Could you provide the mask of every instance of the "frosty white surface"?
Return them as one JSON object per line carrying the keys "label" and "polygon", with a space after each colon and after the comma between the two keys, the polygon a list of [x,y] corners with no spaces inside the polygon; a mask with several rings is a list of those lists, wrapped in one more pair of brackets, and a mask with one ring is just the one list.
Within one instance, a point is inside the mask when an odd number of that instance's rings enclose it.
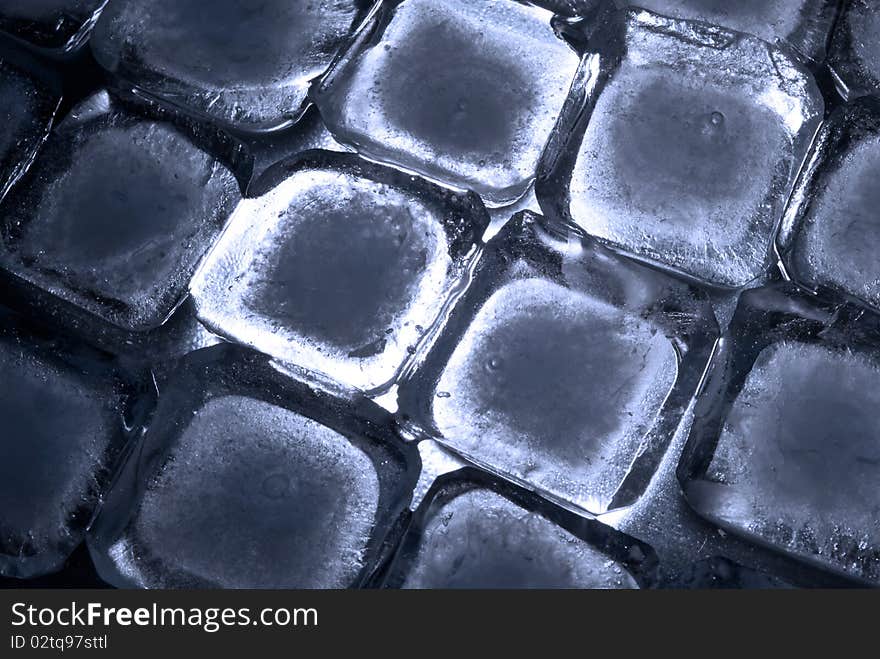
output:
{"label": "frosty white surface", "polygon": [[150,0],[114,0],[104,13],[92,37],[92,48],[99,63],[108,70],[173,103],[245,129],[273,128],[297,117],[311,81],[325,70],[352,29],[358,13],[357,3],[352,0]]}
{"label": "frosty white surface", "polygon": [[[676,18],[702,21],[755,35],[771,43],[791,39],[796,46],[822,46],[831,22],[823,20],[823,15],[833,13],[826,8],[830,3],[825,0],[634,0],[628,4]],[[807,54],[812,55],[811,48],[807,48]]]}
{"label": "frosty white surface", "polygon": [[48,362],[22,345],[2,342],[0,346],[0,412],[3,422],[0,438],[0,496],[4,503],[0,518],[0,574],[26,576],[46,572],[60,565],[83,536],[82,519],[76,528],[72,516],[81,506],[94,507],[98,498],[94,488],[96,472],[102,467],[103,456],[114,434],[104,410],[101,393],[89,388],[75,373]]}
{"label": "frosty white surface", "polygon": [[688,489],[689,499],[701,513],[732,529],[751,535],[784,551],[872,581],[880,581],[880,567],[876,558],[880,549],[880,465],[880,435],[875,414],[880,405],[880,367],[862,354],[788,341],[772,345],[761,352],[726,421],[705,479],[692,482]]}
{"label": "frosty white surface", "polygon": [[880,306],[880,260],[877,255],[880,244],[880,187],[876,184],[880,177],[880,137],[875,137],[860,144],[846,155],[840,167],[833,172],[818,192],[794,246],[792,254],[793,265],[800,278],[810,283],[837,287],[876,306]]}
{"label": "frosty white surface", "polygon": [[420,549],[404,585],[411,588],[637,588],[635,581],[623,568],[579,539],[537,514],[520,508],[502,496],[487,490],[475,490],[457,496],[434,515],[425,528]]}
{"label": "frosty white surface", "polygon": [[323,374],[345,384],[367,390],[382,387],[392,379],[426,329],[434,322],[452,285],[451,259],[444,229],[434,210],[408,192],[342,171],[310,169],[298,171],[262,198],[241,203],[228,228],[190,287],[201,319],[215,330],[286,362]]}
{"label": "frosty white surface", "polygon": [[[145,121],[108,124],[100,123],[54,133],[45,149],[46,158],[36,163],[31,180],[6,211],[7,222],[16,228],[5,242],[3,260],[14,272],[60,297],[127,329],[143,329],[159,325],[170,313],[214,235],[219,232],[232,203],[238,198],[238,186],[232,174],[216,160],[199,150],[171,126]],[[118,306],[104,304],[99,300],[114,300]]]}
{"label": "frosty white surface", "polygon": [[570,213],[575,222],[591,234],[626,251],[719,286],[740,287],[760,276],[769,265],[771,239],[806,149],[818,125],[824,103],[811,77],[792,61],[757,39],[727,32],[693,32],[694,27],[641,13],[630,19],[626,57],[597,101],[575,161],[570,186]]}
{"label": "frosty white surface", "polygon": [[604,511],[627,472],[641,442],[676,380],[677,356],[670,341],[650,323],[589,296],[537,278],[511,282],[495,292],[483,306],[455,350],[438,383],[432,414],[445,443],[468,457],[592,511]]}
{"label": "frosty white surface", "polygon": [[119,570],[144,587],[178,587],[191,583],[227,588],[344,588],[352,584],[360,570],[378,506],[379,480],[370,458],[338,433],[293,412],[251,398],[226,396],[209,400],[196,414],[177,442],[165,466],[148,485],[129,531],[109,551]]}
{"label": "frosty white surface", "polygon": [[578,65],[577,55],[550,29],[550,12],[508,0],[487,0],[476,3],[466,0],[407,0],[395,8],[384,33],[332,76],[316,99],[328,127],[341,141],[354,143],[360,151],[376,159],[388,161],[461,189],[474,189],[490,202],[510,202],[523,194],[536,173],[538,161],[559,114]]}

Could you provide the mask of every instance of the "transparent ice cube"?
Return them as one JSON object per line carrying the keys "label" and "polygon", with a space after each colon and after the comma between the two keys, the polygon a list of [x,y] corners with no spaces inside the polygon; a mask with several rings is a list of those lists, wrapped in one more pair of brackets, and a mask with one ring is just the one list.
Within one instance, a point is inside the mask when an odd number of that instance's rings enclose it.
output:
{"label": "transparent ice cube", "polygon": [[409,0],[386,3],[357,41],[317,88],[315,99],[330,130],[342,142],[354,144],[362,154],[412,170],[459,189],[474,189],[492,204],[512,201],[525,193],[535,175],[539,159],[563,105],[579,61],[574,51],[556,36],[550,26],[551,12],[511,0],[486,0],[476,3],[466,0]]}
{"label": "transparent ice cube", "polygon": [[843,5],[840,17],[837,22],[829,51],[828,63],[833,73],[839,92],[847,99],[880,93],[880,7],[872,0],[852,0]]}
{"label": "transparent ice cube", "polygon": [[730,332],[717,356],[697,413],[681,474],[687,498],[698,513],[725,528],[800,559],[867,581],[880,582],[880,511],[877,494],[880,483],[880,440],[875,412],[880,404],[880,324],[855,309],[821,305],[796,295],[788,286],[745,293]]}
{"label": "transparent ice cube", "polygon": [[637,588],[652,577],[650,569],[655,560],[651,549],[594,521],[584,519],[549,505],[527,492],[493,480],[471,469],[465,469],[443,478],[432,489],[416,515],[385,585],[410,589],[447,588],[583,588],[598,589]]}
{"label": "transparent ice cube", "polygon": [[194,353],[159,376],[160,401],[141,447],[132,453],[89,535],[90,548],[101,577],[114,585],[156,588],[343,588],[362,584],[371,574],[384,549],[384,543],[408,501],[418,473],[418,455],[393,437],[389,418],[370,403],[327,400],[272,369],[264,357],[225,345]]}
{"label": "transparent ice cube", "polygon": [[0,4],[0,30],[40,48],[62,55],[67,55],[81,47],[87,40],[103,8],[109,0],[3,0]]}
{"label": "transparent ice cube", "polygon": [[236,178],[222,163],[199,148],[174,126],[133,115],[111,103],[104,94],[85,102],[90,112],[75,110],[72,116],[55,128],[36,162],[3,203],[1,266],[29,282],[120,327],[131,330],[146,330],[162,324],[179,302],[198,263],[218,234],[241,195]]}
{"label": "transparent ice cube", "polygon": [[877,257],[880,247],[880,188],[876,185],[880,174],[880,100],[864,97],[838,109],[823,126],[788,208],[779,240],[779,249],[791,277],[812,291],[834,290],[880,309],[880,262]]}
{"label": "transparent ice cube", "polygon": [[84,537],[85,529],[102,495],[117,453],[123,444],[128,386],[114,374],[113,363],[104,355],[51,335],[56,334],[31,326],[4,310],[0,310],[0,413],[3,419],[0,437],[0,498],[4,502],[0,517],[0,576],[33,577],[58,569]]}
{"label": "transparent ice cube", "polygon": [[61,99],[45,84],[20,67],[0,59],[0,96],[2,100],[0,136],[0,201],[4,198],[12,185],[20,178],[31,164],[39,149],[49,132]]}
{"label": "transparent ice cube", "polygon": [[201,319],[216,332],[256,348],[284,362],[327,377],[343,385],[373,392],[384,389],[437,321],[447,300],[466,271],[489,219],[475,195],[458,195],[390,169],[368,163],[353,155],[318,152],[271,169],[255,191],[264,195],[241,204],[223,235],[190,287]]}
{"label": "transparent ice cube", "polygon": [[833,0],[715,0],[619,0],[619,4],[629,4],[670,17],[701,21],[752,34],[772,43],[784,42],[793,46],[805,55],[816,61],[821,61],[838,3]]}
{"label": "transparent ice cube", "polygon": [[364,13],[368,3],[356,0],[117,0],[113,1],[104,13],[95,30],[91,45],[98,63],[121,80],[181,110],[245,130],[270,130],[291,124],[301,115],[310,82],[328,67]]}
{"label": "transparent ice cube", "polygon": [[754,37],[701,24],[667,19],[642,11],[611,15],[611,25],[597,27],[590,46],[600,54],[585,54],[583,79],[578,85],[561,124],[565,137],[556,138],[548,151],[536,191],[545,214],[570,220],[612,247],[715,286],[739,288],[762,276],[772,265],[772,239],[803,158],[822,117],[823,100],[811,75],[789,56]]}
{"label": "transparent ice cube", "polygon": [[528,212],[518,215],[487,245],[468,290],[460,297],[440,338],[399,387],[400,418],[408,432],[432,436],[470,460],[514,480],[542,490],[563,503],[597,513],[632,502],[646,485],[699,379],[718,329],[707,300],[689,287],[662,274],[616,256],[561,226]]}

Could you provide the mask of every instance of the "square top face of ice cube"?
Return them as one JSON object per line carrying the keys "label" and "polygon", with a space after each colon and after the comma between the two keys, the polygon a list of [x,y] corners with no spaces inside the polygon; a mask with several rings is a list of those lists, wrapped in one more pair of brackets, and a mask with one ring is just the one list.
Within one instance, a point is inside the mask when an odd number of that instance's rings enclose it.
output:
{"label": "square top face of ice cube", "polygon": [[845,4],[836,26],[829,53],[829,64],[834,73],[839,90],[846,99],[880,92],[880,6],[871,0],[852,0]]}
{"label": "square top face of ice cube", "polygon": [[344,588],[361,585],[371,576],[388,543],[395,541],[399,519],[409,502],[419,469],[417,453],[393,435],[390,415],[366,399],[346,400],[321,394],[273,369],[265,356],[228,344],[199,351],[156,371],[157,387],[162,393],[138,451],[131,451],[89,534],[89,546],[101,577],[118,586],[182,588]]}
{"label": "square top face of ice cube", "polygon": [[195,582],[230,588],[300,587],[345,588],[355,581],[362,566],[365,549],[375,521],[379,497],[379,480],[369,457],[336,432],[291,411],[243,396],[213,398],[195,413],[189,426],[183,431],[169,461],[142,495],[127,541],[140,560],[163,565],[165,573],[186,575]]}
{"label": "square top face of ice cube", "polygon": [[565,217],[614,248],[662,265],[709,284],[737,288],[761,276],[770,267],[772,240],[794,179],[822,115],[823,101],[810,75],[787,56],[755,38],[715,28],[666,19],[642,12],[630,13],[622,43],[610,43],[603,49],[622,56],[596,98],[592,85],[586,85],[583,102],[593,109],[580,115],[568,144],[560,152],[549,154],[537,195],[548,215]]}
{"label": "square top face of ice cube", "polygon": [[456,449],[490,465],[501,465],[526,480],[536,480],[553,492],[573,494],[575,500],[591,510],[601,509],[621,480],[677,378],[677,358],[671,342],[654,326],[590,296],[535,277],[513,282],[497,290],[482,307],[458,345],[439,380],[433,408],[434,420],[445,441]]}
{"label": "square top face of ice cube", "polygon": [[96,58],[103,67],[123,80],[181,109],[244,130],[264,130],[282,127],[296,120],[302,111],[310,81],[324,72],[355,27],[366,3],[354,0],[116,0],[110,4],[96,27],[91,44]]}
{"label": "square top face of ice cube", "polygon": [[791,555],[861,579],[880,583],[880,511],[880,434],[875,413],[880,405],[880,353],[877,348],[880,330],[875,319],[850,321],[832,305],[817,309],[792,297],[765,305],[746,323],[735,318],[697,409],[689,454],[696,457],[683,486],[690,502],[700,514],[725,527]]}
{"label": "square top face of ice cube", "polygon": [[[675,400],[689,398],[708,355],[714,321],[689,290],[648,269],[617,259],[603,250],[581,244],[575,235],[557,240],[541,233],[530,216],[522,216],[492,240],[478,265],[470,289],[460,298],[441,338],[425,358],[420,370],[400,386],[400,412],[404,423],[423,430],[468,459],[519,482],[535,486],[563,502],[597,513],[632,501],[651,473],[653,462],[668,440],[666,424],[673,423]],[[662,304],[663,290],[690,310],[691,327],[677,326],[678,317]]]}
{"label": "square top face of ice cube", "polygon": [[0,258],[3,267],[31,283],[126,330],[149,330],[161,324],[178,304],[199,261],[214,240],[241,195],[234,175],[216,159],[203,151],[171,125],[137,117],[108,104],[102,107],[95,98],[96,114],[73,112],[68,120],[55,129],[28,174],[4,201]]}
{"label": "square top face of ice cube", "polygon": [[437,502],[428,515],[421,533],[419,547],[403,584],[403,588],[517,588],[637,588],[636,581],[621,566],[604,554],[536,512],[525,510],[501,495],[488,489],[472,489],[445,502]]}
{"label": "square top face of ice cube", "polygon": [[809,163],[789,207],[780,237],[780,251],[792,277],[812,290],[832,289],[880,309],[880,261],[877,256],[880,251],[880,174],[880,101],[866,97],[838,110],[822,128]]}
{"label": "square top face of ice cube", "polygon": [[4,313],[0,318],[0,412],[3,420],[0,438],[0,495],[4,504],[0,517],[0,575],[25,577],[36,576],[58,569],[84,536],[85,528],[98,502],[112,455],[118,449],[122,426],[121,391],[111,373],[99,362],[91,363],[92,354],[74,354],[64,340],[40,340],[8,323]]}
{"label": "square top face of ice cube", "polygon": [[315,99],[330,130],[341,141],[355,145],[363,154],[412,170],[459,189],[473,189],[491,203],[509,202],[524,194],[535,175],[539,159],[561,110],[578,65],[578,56],[550,29],[550,12],[510,0],[407,0],[387,5],[318,89]]}
{"label": "square top face of ice cube", "polygon": [[200,318],[217,332],[251,346],[282,361],[328,377],[346,386],[369,391],[385,388],[435,323],[452,289],[463,275],[488,219],[475,197],[444,192],[432,185],[347,155],[324,153],[279,172],[280,183],[262,197],[244,202],[191,286]]}
{"label": "square top face of ice cube", "polygon": [[107,0],[4,0],[0,5],[0,30],[35,46],[62,54],[67,54],[79,48],[85,43]]}
{"label": "square top face of ice cube", "polygon": [[825,43],[834,18],[837,4],[835,0],[633,0],[628,3],[663,15],[681,19],[696,20],[755,35],[771,43],[787,42],[812,59],[821,60],[824,53]]}

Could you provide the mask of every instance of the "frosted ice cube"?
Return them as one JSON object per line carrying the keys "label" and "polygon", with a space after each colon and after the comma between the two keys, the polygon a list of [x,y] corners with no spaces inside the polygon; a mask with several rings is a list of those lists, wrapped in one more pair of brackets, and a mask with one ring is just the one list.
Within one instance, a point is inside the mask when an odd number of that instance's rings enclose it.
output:
{"label": "frosted ice cube", "polygon": [[576,53],[553,34],[549,11],[510,0],[487,0],[477,3],[466,0],[408,0],[386,4],[360,36],[354,48],[336,65],[316,90],[315,99],[329,128],[341,142],[351,143],[370,158],[386,161],[460,189],[474,189],[492,203],[510,202],[525,193],[536,172],[538,161],[561,110],[578,65]]}
{"label": "frosted ice cube", "polygon": [[760,277],[772,266],[772,240],[789,192],[823,113],[823,100],[810,74],[784,53],[755,38],[719,28],[662,18],[646,12],[628,12],[623,43],[593,41],[600,55],[585,57],[593,77],[580,86],[563,124],[575,124],[569,141],[549,150],[537,188],[539,202],[547,215],[569,219],[607,244],[638,257],[682,272],[703,282],[724,287],[741,287]]}
{"label": "frosted ice cube", "polygon": [[98,63],[119,78],[184,111],[247,130],[266,130],[282,127],[295,121],[303,111],[310,81],[324,72],[357,24],[367,5],[359,0],[137,0],[114,0],[104,13],[95,30],[91,45]]}
{"label": "frosted ice cube", "polygon": [[840,17],[837,22],[829,51],[828,63],[832,71],[839,90],[845,99],[866,95],[875,95],[880,93],[880,6],[871,0],[852,0],[844,4]]}
{"label": "frosted ice cube", "polygon": [[786,42],[817,62],[822,60],[826,43],[835,15],[838,2],[834,0],[735,0],[661,0],[620,0],[620,4],[631,4],[663,15],[681,19],[698,20],[755,35],[769,42]]}
{"label": "frosted ice cube", "polygon": [[387,533],[405,506],[416,477],[402,459],[409,454],[392,439],[388,420],[375,412],[370,420],[357,420],[355,407],[345,408],[351,420],[303,388],[292,388],[258,356],[234,357],[237,353],[223,346],[193,354],[172,376],[173,382],[160,381],[161,400],[141,449],[132,454],[89,536],[90,547],[101,576],[114,585],[155,588],[208,587],[239,588],[344,588],[362,583],[371,574]]}
{"label": "frosted ice cube", "polygon": [[3,0],[0,4],[0,30],[40,48],[60,54],[68,54],[80,48],[87,40],[107,0]]}
{"label": "frosted ice cube", "polygon": [[877,494],[880,481],[880,439],[875,412],[880,404],[880,354],[876,348],[880,330],[875,319],[856,321],[842,319],[834,307],[812,309],[807,302],[766,300],[764,291],[745,297],[741,306],[763,309],[744,320],[735,318],[731,333],[719,354],[705,395],[700,402],[683,473],[685,494],[696,511],[717,524],[790,555],[866,581],[880,582],[880,517]]}
{"label": "frosted ice cube", "polygon": [[441,314],[444,304],[465,271],[489,219],[475,195],[457,195],[389,169],[370,164],[353,155],[319,152],[273,169],[259,187],[268,193],[240,205],[224,234],[190,286],[201,319],[216,332],[256,348],[283,361],[352,387],[374,392],[386,388]]}
{"label": "frosted ice cube", "polygon": [[4,198],[12,185],[20,178],[31,164],[39,149],[49,132],[61,99],[44,84],[19,67],[4,60],[0,60],[0,97],[2,101],[0,112],[0,201]]}
{"label": "frosted ice cube", "polygon": [[880,309],[880,262],[877,257],[880,246],[880,189],[876,184],[880,175],[880,100],[866,97],[836,111],[821,130],[810,159],[789,206],[780,236],[780,250],[790,275],[810,290],[829,289],[841,292]]}
{"label": "frosted ice cube", "polygon": [[468,291],[460,298],[442,336],[417,371],[400,385],[400,414],[413,433],[425,432],[469,459],[517,481],[542,489],[558,500],[594,512],[630,503],[646,484],[673,431],[685,401],[692,395],[717,330],[708,302],[687,287],[656,272],[617,257],[577,237],[562,226],[541,227],[542,219],[528,212],[515,218],[488,244]]}
{"label": "frosted ice cube", "polygon": [[537,513],[524,510],[500,495],[487,490],[475,490],[456,497],[433,514],[423,530],[422,547],[403,586],[407,588],[638,588],[635,580],[621,566],[587,544]]}
{"label": "frosted ice cube", "polygon": [[33,577],[58,569],[83,538],[88,523],[106,484],[108,473],[123,438],[124,386],[113,374],[105,357],[64,340],[47,338],[43,332],[37,333],[0,309],[0,413],[3,419],[0,440],[0,498],[4,502],[0,517],[0,576]]}
{"label": "frosted ice cube", "polygon": [[[54,130],[36,163],[4,202],[0,259],[3,267],[31,283],[118,326],[133,330],[149,329],[161,324],[178,304],[199,261],[217,235],[241,195],[235,178],[225,166],[202,150],[170,124],[140,118],[108,103],[102,112],[75,114]],[[102,106],[88,101],[89,109]]]}

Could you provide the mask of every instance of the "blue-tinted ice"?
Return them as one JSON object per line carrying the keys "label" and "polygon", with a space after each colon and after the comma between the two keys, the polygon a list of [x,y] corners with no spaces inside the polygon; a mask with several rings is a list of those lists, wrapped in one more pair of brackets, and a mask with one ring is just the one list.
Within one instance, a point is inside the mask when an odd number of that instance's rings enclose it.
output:
{"label": "blue-tinted ice", "polygon": [[511,0],[408,0],[386,4],[359,39],[355,48],[333,69],[317,90],[316,101],[331,131],[341,141],[352,144],[369,157],[392,163],[461,189],[474,189],[490,202],[509,202],[524,194],[535,175],[539,159],[563,105],[578,64],[576,53],[553,34],[548,11]]}
{"label": "blue-tinted ice", "polygon": [[568,219],[610,246],[716,286],[741,287],[765,274],[772,265],[772,240],[794,180],[822,116],[823,100],[811,75],[790,56],[753,37],[697,23],[670,20],[642,11],[626,13],[622,44],[604,35],[615,26],[596,26],[591,46],[599,55],[586,54],[585,67],[592,75],[577,89],[563,125],[573,125],[571,136],[549,152],[537,190],[541,208],[550,216]]}
{"label": "blue-tinted ice", "polygon": [[151,0],[114,0],[103,14],[92,39],[92,48],[98,62],[124,84],[128,83],[180,110],[246,130],[268,130],[288,125],[300,116],[311,80],[325,71],[356,25],[367,4],[356,0]]}
{"label": "blue-tinted ice", "polygon": [[216,158],[203,151],[172,125],[140,117],[115,106],[104,93],[88,100],[53,131],[36,163],[3,204],[1,263],[5,269],[60,298],[127,330],[143,330],[159,326],[178,304],[201,257],[207,251],[239,199],[239,186],[233,174]]}
{"label": "blue-tinted ice", "polygon": [[364,161],[352,155],[322,153],[269,172],[268,193],[240,205],[223,236],[190,286],[201,319],[213,330],[277,358],[350,387],[371,391],[386,387],[438,319],[446,301],[463,276],[488,220],[476,196],[458,195]]}

